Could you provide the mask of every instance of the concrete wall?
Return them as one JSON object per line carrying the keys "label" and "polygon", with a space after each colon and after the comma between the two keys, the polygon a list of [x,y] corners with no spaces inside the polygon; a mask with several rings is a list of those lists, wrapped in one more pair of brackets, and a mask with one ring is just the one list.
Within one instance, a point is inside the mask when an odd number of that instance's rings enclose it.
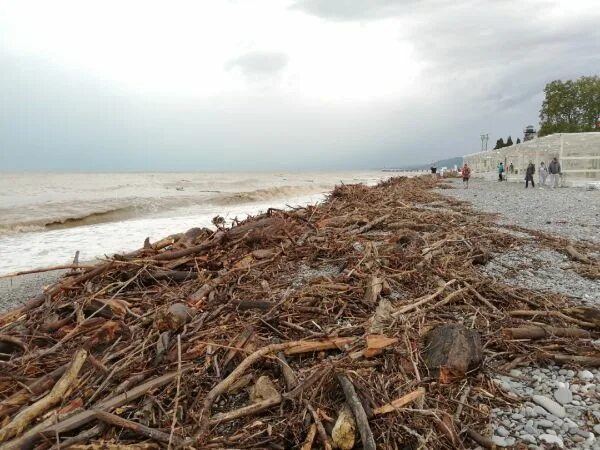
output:
{"label": "concrete wall", "polygon": [[[561,133],[534,139],[526,142],[501,149],[465,155],[464,160],[471,166],[474,176],[482,176],[488,178],[497,178],[496,166],[500,160],[506,164],[508,181],[523,181],[526,168],[530,161],[534,163],[537,171],[542,160],[547,164],[555,157],[559,158],[562,168],[564,185],[579,185],[591,182],[600,182],[600,131],[592,133]],[[508,173],[508,167],[512,161],[515,170],[513,174]]]}

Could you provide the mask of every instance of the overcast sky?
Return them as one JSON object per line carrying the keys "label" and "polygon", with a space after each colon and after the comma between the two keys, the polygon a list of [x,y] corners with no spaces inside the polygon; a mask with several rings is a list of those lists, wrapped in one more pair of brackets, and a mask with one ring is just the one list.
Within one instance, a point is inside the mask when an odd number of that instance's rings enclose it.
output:
{"label": "overcast sky", "polygon": [[363,169],[423,163],[479,150],[481,132],[489,133],[491,147],[499,136],[519,137],[527,124],[536,125],[545,82],[600,73],[600,9],[597,0],[210,0],[168,1],[0,0],[0,170],[248,170]]}

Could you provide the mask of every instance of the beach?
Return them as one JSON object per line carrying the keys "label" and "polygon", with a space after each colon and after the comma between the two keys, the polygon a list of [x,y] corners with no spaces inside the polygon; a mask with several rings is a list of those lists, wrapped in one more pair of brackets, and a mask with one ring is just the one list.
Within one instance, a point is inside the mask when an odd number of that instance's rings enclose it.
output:
{"label": "beach", "polygon": [[[460,425],[471,431],[459,438],[469,448],[497,446],[557,444],[560,448],[598,448],[595,435],[600,435],[600,405],[595,392],[600,390],[600,371],[585,357],[594,360],[598,346],[595,315],[600,294],[600,283],[593,273],[600,259],[600,247],[593,234],[600,224],[594,209],[598,192],[571,188],[554,191],[524,190],[516,184],[476,181],[467,191],[458,180],[435,181],[428,176],[417,179],[395,178],[374,187],[362,185],[338,186],[320,205],[264,214],[218,232],[197,229],[178,235],[164,247],[148,247],[101,265],[91,284],[84,273],[73,277],[51,307],[38,303],[15,315],[26,328],[50,321],[50,330],[58,319],[70,321],[74,305],[105,310],[88,331],[87,346],[97,346],[100,353],[116,338],[123,353],[139,346],[140,339],[159,339],[169,365],[177,361],[172,332],[179,330],[185,360],[206,361],[200,375],[183,377],[185,386],[195,386],[198,376],[208,383],[244,360],[218,348],[248,345],[247,351],[267,352],[271,338],[287,356],[293,377],[316,382],[306,386],[330,416],[339,408],[335,379],[327,376],[329,370],[360,374],[351,382],[367,396],[378,415],[394,410],[390,403],[421,401],[420,410],[456,415],[456,402],[470,406],[462,414]],[[473,372],[466,373],[467,366],[435,376],[428,353],[431,328],[446,330],[446,325],[479,336],[466,341],[475,346],[462,356]],[[245,417],[245,409],[227,411],[245,402],[246,395],[232,392],[216,404],[205,403],[208,413],[214,408],[210,438],[218,440],[232,431],[226,423],[236,417],[235,428],[244,431],[255,426],[256,418]],[[60,273],[51,272],[5,280],[3,286],[15,302],[31,296]],[[260,413],[284,447],[299,443],[295,430],[303,427],[301,417],[288,409],[285,423],[267,411]],[[249,371],[247,382],[265,383],[269,391],[285,389],[290,400],[296,391],[288,378],[269,365]],[[408,410],[395,436],[430,435],[433,429]],[[394,419],[381,417],[371,425],[377,442],[384,442]],[[456,448],[455,436],[436,429],[436,448]],[[188,309],[182,318],[165,308],[184,299]],[[509,339],[510,333],[542,333],[536,339]],[[320,356],[297,360],[292,356],[319,348]],[[573,203],[594,205],[576,218]],[[143,367],[153,367],[154,350],[144,356]],[[527,216],[545,207],[552,212],[532,220]],[[66,352],[47,357],[52,365],[64,360]],[[82,335],[67,344],[71,354],[81,343]],[[190,319],[194,332],[179,328]],[[156,400],[166,404],[173,392]],[[575,253],[564,252],[567,245],[573,246]],[[479,351],[485,353],[485,362],[478,358]],[[476,348],[480,338],[485,349]],[[574,260],[575,254],[589,262]],[[326,357],[327,351],[342,352]]]}

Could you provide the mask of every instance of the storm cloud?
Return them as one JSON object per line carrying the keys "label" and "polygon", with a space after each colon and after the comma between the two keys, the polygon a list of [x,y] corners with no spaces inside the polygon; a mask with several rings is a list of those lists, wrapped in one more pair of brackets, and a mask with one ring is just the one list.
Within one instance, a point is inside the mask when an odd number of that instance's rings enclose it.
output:
{"label": "storm cloud", "polygon": [[[124,6],[113,0],[91,12],[76,1],[61,0],[48,6],[41,2],[25,1],[0,4],[0,170],[281,170],[375,168],[427,162],[479,150],[481,133],[489,133],[491,141],[511,135],[515,141],[527,124],[537,125],[544,84],[552,80],[598,74],[600,59],[600,11],[593,0],[513,0],[298,0],[287,2],[271,0],[252,5],[236,1],[207,5],[181,0],[176,7],[133,2]],[[29,11],[43,9],[34,17]]]}

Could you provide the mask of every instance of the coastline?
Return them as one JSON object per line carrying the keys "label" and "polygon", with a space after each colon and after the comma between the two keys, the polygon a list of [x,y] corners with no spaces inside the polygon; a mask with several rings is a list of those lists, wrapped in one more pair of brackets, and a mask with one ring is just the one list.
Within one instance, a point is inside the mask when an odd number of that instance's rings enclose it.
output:
{"label": "coastline", "polygon": [[[115,265],[108,263],[69,282],[67,293],[56,296],[56,301],[3,317],[18,333],[44,323],[51,312],[55,321],[38,345],[52,345],[56,332],[76,326],[69,310],[100,307],[110,319],[97,318],[97,324],[71,339],[59,355],[48,357],[53,364],[64,363],[64,356],[90,345],[100,345],[98,357],[114,339],[123,339],[122,351],[138,347],[135,342],[156,338],[156,329],[175,331],[188,320],[195,333],[182,333],[183,359],[212,361],[201,374],[181,381],[205,397],[207,386],[219,379],[226,352],[216,353],[238,341],[242,330],[247,330],[248,350],[270,349],[273,339],[284,340],[279,350],[294,348],[286,367],[305,377],[319,375],[325,391],[338,389],[319,371],[333,364],[339,373],[361,373],[358,382],[378,411],[392,412],[386,405],[403,394],[424,400],[419,410],[455,415],[456,402],[472,405],[460,416],[460,426],[472,431],[459,437],[471,449],[472,440],[500,445],[560,443],[561,448],[579,448],[580,438],[592,445],[596,428],[585,412],[600,410],[595,391],[588,386],[600,380],[599,370],[572,370],[596,357],[597,326],[589,311],[596,311],[597,299],[573,295],[578,289],[590,291],[590,285],[546,291],[513,276],[526,272],[552,286],[543,271],[535,272],[537,263],[520,259],[501,261],[504,256],[521,251],[541,254],[543,259],[564,258],[565,238],[502,223],[464,203],[460,183],[449,179],[438,185],[431,177],[419,179],[395,178],[374,187],[355,185],[337,187],[322,205],[261,215],[216,233],[193,229],[162,245],[141,249]],[[475,347],[466,351],[467,364],[438,375],[427,354],[430,331],[449,325],[480,336],[469,340]],[[401,437],[434,432],[445,448],[455,448],[458,435],[431,428],[409,412],[403,421],[413,431],[405,436],[402,428],[395,431]],[[285,423],[267,412],[259,417],[275,429],[275,436],[284,436],[289,426],[305,427],[301,414],[289,409]],[[162,313],[185,299],[186,317],[162,323]],[[580,269],[597,267],[597,262],[582,265],[570,258],[561,271],[584,280]],[[26,275],[14,290],[45,282],[57,273]],[[580,255],[596,260],[598,244],[572,241]],[[220,403],[212,439],[221,439],[229,430],[216,424],[228,416]],[[321,399],[321,406],[332,415],[339,407],[335,392]],[[494,196],[495,185],[481,184],[470,197]],[[542,332],[542,341],[509,336],[532,329]],[[174,341],[167,338],[162,357],[174,364]],[[286,390],[276,367],[261,367],[260,374],[274,370],[275,389]],[[95,292],[109,292],[119,296],[90,305]],[[150,371],[156,360],[152,350],[140,362]],[[320,356],[294,359],[292,355],[321,350]],[[251,427],[257,418],[241,418],[236,427]],[[546,326],[571,332],[570,336],[544,332]],[[388,433],[374,427],[376,440],[383,443]],[[88,391],[106,388],[91,377]],[[119,337],[103,333],[104,325],[114,328]],[[578,313],[581,300],[595,306]],[[26,360],[37,357],[33,349],[24,349]],[[235,405],[246,400],[231,393]],[[173,395],[165,395],[155,400],[167,402]],[[18,374],[28,366],[15,364]],[[414,357],[414,351],[423,352],[423,359]],[[86,282],[95,277],[91,291]],[[140,328],[141,317],[150,319]],[[326,351],[339,352],[326,358]],[[540,350],[540,344],[555,350]],[[190,345],[201,338],[201,346]],[[183,400],[188,406],[192,397]]]}

